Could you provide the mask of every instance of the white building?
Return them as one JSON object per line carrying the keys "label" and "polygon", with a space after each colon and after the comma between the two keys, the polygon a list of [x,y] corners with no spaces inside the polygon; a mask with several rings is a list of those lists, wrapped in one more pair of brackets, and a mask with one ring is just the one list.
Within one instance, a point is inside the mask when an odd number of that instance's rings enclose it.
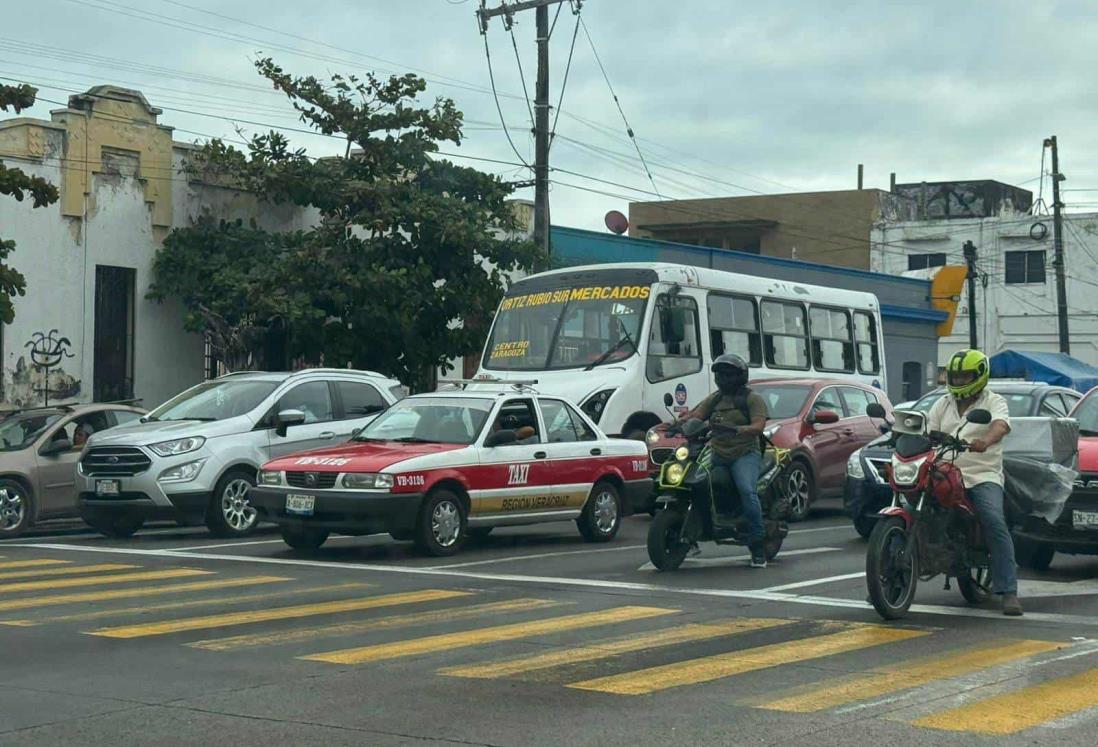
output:
{"label": "white building", "polygon": [[180,305],[146,300],[154,254],[172,228],[191,225],[197,217],[253,220],[268,230],[306,229],[310,215],[292,206],[260,205],[252,195],[190,179],[182,168],[193,146],[172,141],[172,128],[157,123],[160,110],[151,106],[139,91],[101,85],[69,99],[69,107],[53,111],[50,121],[19,117],[0,120],[0,163],[53,182],[61,194],[57,204],[32,210],[31,202],[0,197],[0,235],[18,243],[8,262],[26,276],[26,296],[14,299],[15,321],[0,328],[1,400],[19,406],[42,402],[47,381],[43,370],[32,365],[32,347],[62,349],[48,377],[50,401],[105,401],[137,397],[150,407],[203,379],[205,364],[203,337],[183,331]]}
{"label": "white building", "polygon": [[[980,273],[975,306],[978,344],[989,355],[1004,349],[1059,352],[1055,271],[1053,267],[1053,222],[1051,216],[1023,214],[1006,211],[1001,215],[979,218],[959,218],[882,224],[872,229],[870,270],[892,274],[924,274],[941,265],[965,265],[962,246],[970,240],[978,250],[977,267]],[[1063,233],[1071,355],[1093,365],[1098,363],[1098,213],[1065,214]],[[940,338],[939,365],[944,365],[953,351],[969,346],[968,291],[963,291],[951,335]]]}

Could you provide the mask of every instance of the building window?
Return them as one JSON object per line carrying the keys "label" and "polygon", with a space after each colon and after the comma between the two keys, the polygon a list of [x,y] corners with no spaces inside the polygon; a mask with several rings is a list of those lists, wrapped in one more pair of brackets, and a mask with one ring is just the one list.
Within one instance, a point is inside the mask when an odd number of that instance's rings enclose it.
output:
{"label": "building window", "polygon": [[919,399],[922,394],[922,364],[917,361],[908,361],[903,363],[902,368],[902,397],[904,401],[913,401]]}
{"label": "building window", "polygon": [[946,253],[921,253],[908,255],[908,270],[921,270],[946,265]]}
{"label": "building window", "polygon": [[864,312],[854,312],[854,328],[858,369],[861,374],[876,375],[880,373],[880,356],[876,320],[872,315]]}
{"label": "building window", "polygon": [[832,372],[851,372],[855,371],[854,348],[849,316],[847,311],[813,306],[810,311],[810,326],[813,364],[817,370]]}
{"label": "building window", "polygon": [[691,297],[663,295],[657,300],[656,311],[652,321],[647,362],[647,375],[650,382],[658,382],[701,371],[702,365],[697,304]]}
{"label": "building window", "polygon": [[1005,251],[1005,284],[1045,284],[1046,254],[1045,250],[1033,250],[1031,251]]}
{"label": "building window", "polygon": [[764,357],[767,364],[772,367],[805,370],[809,368],[807,329],[804,306],[795,303],[764,301],[760,305],[764,347]]}
{"label": "building window", "polygon": [[759,328],[758,313],[754,299],[716,294],[710,294],[707,303],[708,309],[712,354],[714,358],[727,353],[738,355],[753,366],[761,365],[763,359],[761,334]]}
{"label": "building window", "polygon": [[135,280],[136,272],[133,268],[107,266],[96,266],[95,293],[93,396],[97,402],[126,400],[134,397],[133,388]]}

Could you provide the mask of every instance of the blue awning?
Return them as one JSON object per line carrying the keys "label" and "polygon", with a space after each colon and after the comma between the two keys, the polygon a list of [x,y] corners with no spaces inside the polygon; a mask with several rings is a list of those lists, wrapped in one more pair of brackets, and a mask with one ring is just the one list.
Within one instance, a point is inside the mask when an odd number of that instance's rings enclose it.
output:
{"label": "blue awning", "polygon": [[1085,363],[1066,354],[1005,350],[991,357],[991,376],[995,378],[1017,378],[1073,388],[1083,393],[1098,385],[1098,368]]}

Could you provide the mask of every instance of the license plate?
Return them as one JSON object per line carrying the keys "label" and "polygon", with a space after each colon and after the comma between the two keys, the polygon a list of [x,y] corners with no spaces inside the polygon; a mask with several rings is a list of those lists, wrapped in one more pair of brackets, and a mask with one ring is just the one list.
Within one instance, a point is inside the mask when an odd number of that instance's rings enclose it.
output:
{"label": "license plate", "polygon": [[96,489],[95,491],[97,496],[116,496],[120,494],[120,485],[119,481],[111,480],[96,480]]}
{"label": "license plate", "polygon": [[286,512],[294,514],[310,516],[314,513],[315,496],[294,494],[289,494],[286,498]]}
{"label": "license plate", "polygon": [[1072,515],[1072,520],[1073,526],[1080,527],[1098,527],[1098,512],[1092,511],[1085,511],[1073,510]]}

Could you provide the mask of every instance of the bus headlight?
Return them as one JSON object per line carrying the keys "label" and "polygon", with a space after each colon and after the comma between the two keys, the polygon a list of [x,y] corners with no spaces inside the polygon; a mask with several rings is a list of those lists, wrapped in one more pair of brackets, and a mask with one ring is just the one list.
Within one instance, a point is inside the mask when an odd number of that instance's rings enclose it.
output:
{"label": "bus headlight", "polygon": [[667,466],[665,473],[665,478],[667,482],[673,485],[678,485],[683,481],[686,469],[682,464],[674,463]]}

